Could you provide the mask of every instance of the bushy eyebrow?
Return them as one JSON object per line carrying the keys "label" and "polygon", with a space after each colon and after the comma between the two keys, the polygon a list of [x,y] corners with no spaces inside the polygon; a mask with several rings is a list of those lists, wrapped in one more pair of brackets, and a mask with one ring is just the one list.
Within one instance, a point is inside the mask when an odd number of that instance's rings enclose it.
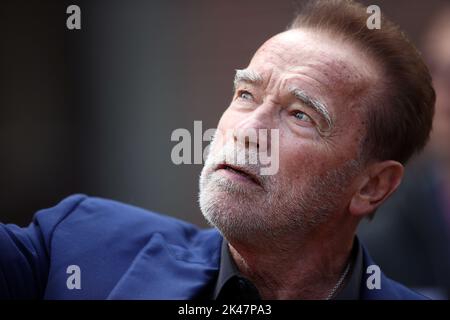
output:
{"label": "bushy eyebrow", "polygon": [[316,111],[325,120],[327,124],[329,129],[333,128],[334,124],[327,107],[326,105],[318,100],[311,97],[302,90],[298,88],[293,87],[289,89],[290,93],[294,95],[294,97],[300,101]]}
{"label": "bushy eyebrow", "polygon": [[237,69],[236,72],[234,79],[234,89],[235,87],[235,90],[239,83],[243,82],[253,84],[261,84],[263,81],[263,77],[258,73],[252,70],[248,69]]}
{"label": "bushy eyebrow", "polygon": [[[295,98],[314,110],[324,119],[328,126],[328,130],[332,129],[334,125],[333,121],[328,108],[325,104],[307,94],[306,92],[300,89],[295,87],[290,87],[289,91]],[[236,90],[237,86],[242,82],[252,84],[263,84],[263,79],[262,75],[255,71],[248,69],[237,69],[234,79],[234,89]]]}

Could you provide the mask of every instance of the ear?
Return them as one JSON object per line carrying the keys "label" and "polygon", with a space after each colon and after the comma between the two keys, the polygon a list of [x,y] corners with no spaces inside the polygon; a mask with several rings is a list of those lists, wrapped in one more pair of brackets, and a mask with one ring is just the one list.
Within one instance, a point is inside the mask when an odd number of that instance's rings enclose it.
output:
{"label": "ear", "polygon": [[373,213],[398,187],[402,180],[404,172],[404,168],[402,164],[396,161],[388,160],[390,161],[377,162],[369,165],[366,171],[359,181],[359,184],[356,191],[351,200],[349,207],[349,211],[353,215],[361,217]]}

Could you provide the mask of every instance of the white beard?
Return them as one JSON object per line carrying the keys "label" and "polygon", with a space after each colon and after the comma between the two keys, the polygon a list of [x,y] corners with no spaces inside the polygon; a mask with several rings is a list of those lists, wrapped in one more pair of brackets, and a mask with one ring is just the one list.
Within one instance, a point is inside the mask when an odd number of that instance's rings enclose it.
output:
{"label": "white beard", "polygon": [[[311,231],[316,227],[324,223],[340,208],[342,200],[342,191],[348,184],[355,171],[356,161],[351,161],[338,171],[334,171],[321,176],[310,176],[300,185],[291,183],[291,179],[287,178],[282,180],[282,167],[277,175],[269,176],[259,176],[265,189],[248,186],[242,183],[232,181],[219,173],[213,171],[214,166],[224,160],[227,153],[235,151],[228,144],[213,154],[217,144],[214,139],[211,144],[210,152],[200,176],[199,204],[202,212],[207,221],[221,232],[225,238],[243,243],[257,243],[265,240],[273,241],[280,237],[291,233],[304,234]],[[259,165],[245,165],[246,168],[253,168],[252,172],[258,172]]]}

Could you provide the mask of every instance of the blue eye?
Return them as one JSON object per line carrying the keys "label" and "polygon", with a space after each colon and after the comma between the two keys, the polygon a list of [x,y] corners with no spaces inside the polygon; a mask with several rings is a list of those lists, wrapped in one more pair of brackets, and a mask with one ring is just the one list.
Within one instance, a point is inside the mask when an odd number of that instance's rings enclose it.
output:
{"label": "blue eye", "polygon": [[295,111],[294,116],[298,119],[302,121],[308,122],[312,122],[312,119],[305,113],[301,111]]}
{"label": "blue eye", "polygon": [[246,91],[241,91],[238,93],[238,97],[245,100],[252,100],[253,98],[252,94],[250,92]]}

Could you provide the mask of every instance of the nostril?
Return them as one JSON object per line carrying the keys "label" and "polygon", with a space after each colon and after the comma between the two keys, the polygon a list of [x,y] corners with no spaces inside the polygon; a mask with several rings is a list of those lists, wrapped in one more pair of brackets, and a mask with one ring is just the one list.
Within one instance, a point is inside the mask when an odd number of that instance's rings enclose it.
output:
{"label": "nostril", "polygon": [[242,129],[239,129],[234,131],[233,135],[233,139],[236,144],[245,149],[258,148],[260,147],[260,142],[258,137],[259,133],[259,129],[251,128],[246,128]]}
{"label": "nostril", "polygon": [[245,144],[244,144],[247,149],[248,149],[250,145],[250,141],[249,137],[245,137]]}

